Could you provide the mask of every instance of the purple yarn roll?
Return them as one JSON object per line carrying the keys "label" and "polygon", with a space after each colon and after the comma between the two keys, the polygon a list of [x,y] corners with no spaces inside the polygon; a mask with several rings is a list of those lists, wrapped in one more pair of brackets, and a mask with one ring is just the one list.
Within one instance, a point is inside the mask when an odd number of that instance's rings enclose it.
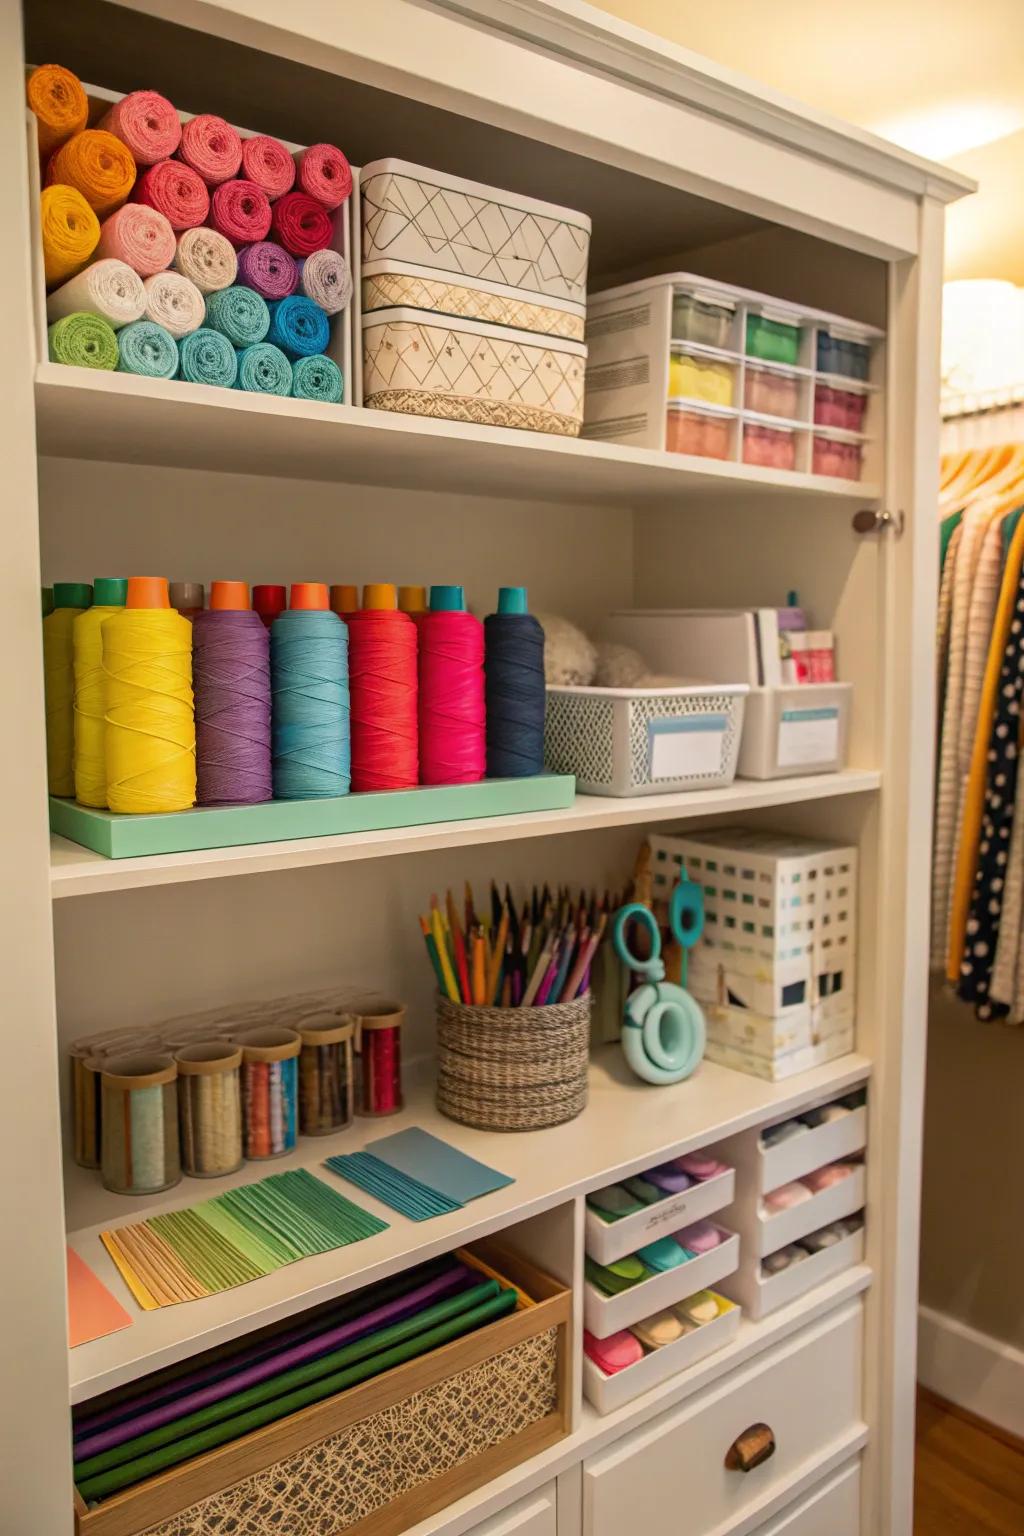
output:
{"label": "purple yarn roll", "polygon": [[197,615],[193,623],[193,680],[195,696],[197,779],[197,804],[206,806],[260,803],[272,799],[271,748],[271,693],[268,631],[254,610],[212,610]]}
{"label": "purple yarn roll", "polygon": [[269,302],[289,296],[295,291],[299,280],[299,269],[296,260],[280,245],[271,241],[261,241],[250,245],[239,251],[237,281],[253,289]]}

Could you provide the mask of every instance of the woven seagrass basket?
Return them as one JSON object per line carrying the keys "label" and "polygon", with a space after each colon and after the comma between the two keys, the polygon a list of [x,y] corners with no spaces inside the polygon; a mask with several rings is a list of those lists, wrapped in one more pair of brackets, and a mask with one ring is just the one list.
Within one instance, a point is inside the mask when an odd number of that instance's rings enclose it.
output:
{"label": "woven seagrass basket", "polygon": [[498,1131],[527,1131],[557,1125],[575,1118],[586,1106],[591,1002],[590,992],[581,997],[551,1006],[507,1009],[456,1004],[441,996],[437,1000],[438,1079],[436,1097],[437,1107],[451,1119],[473,1127]]}

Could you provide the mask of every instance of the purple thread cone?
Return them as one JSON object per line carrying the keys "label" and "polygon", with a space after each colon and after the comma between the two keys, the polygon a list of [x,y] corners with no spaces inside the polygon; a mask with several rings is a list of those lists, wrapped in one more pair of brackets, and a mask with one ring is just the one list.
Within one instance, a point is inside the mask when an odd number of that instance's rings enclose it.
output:
{"label": "purple thread cone", "polygon": [[259,804],[272,798],[271,751],[271,707],[269,635],[258,614],[250,610],[209,610],[197,616],[193,623],[193,676],[195,699],[197,771],[197,805]]}
{"label": "purple thread cone", "polygon": [[299,278],[299,269],[296,260],[280,245],[271,241],[255,242],[238,252],[238,283],[256,290],[266,301],[274,301],[291,295],[296,289]]}

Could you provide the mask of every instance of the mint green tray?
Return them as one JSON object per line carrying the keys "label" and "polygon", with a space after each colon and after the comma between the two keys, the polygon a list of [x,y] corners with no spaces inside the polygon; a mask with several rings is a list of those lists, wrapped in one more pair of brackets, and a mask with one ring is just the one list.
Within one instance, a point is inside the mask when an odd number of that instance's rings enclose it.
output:
{"label": "mint green tray", "polygon": [[355,794],[321,800],[273,801],[253,806],[199,809],[155,815],[121,815],[83,807],[70,800],[50,796],[50,830],[107,857],[114,859],[380,830],[535,811],[564,809],[573,803],[576,782],[572,775],[543,774],[535,777],[487,780],[474,784]]}

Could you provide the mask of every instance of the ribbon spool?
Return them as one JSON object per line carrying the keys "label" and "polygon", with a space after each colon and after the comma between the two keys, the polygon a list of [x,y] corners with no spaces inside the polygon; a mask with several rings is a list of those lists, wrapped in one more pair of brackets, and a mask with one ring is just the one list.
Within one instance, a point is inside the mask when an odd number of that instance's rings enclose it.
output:
{"label": "ribbon spool", "polygon": [[[613,945],[625,965],[645,978],[645,984],[634,990],[626,1000],[621,1040],[623,1052],[631,1069],[644,1081],[663,1086],[689,1078],[704,1056],[706,1029],[703,1011],[683,986],[665,981],[665,965],[661,955],[661,931],[651,910],[636,903],[625,906],[616,914],[613,929]],[[703,929],[703,896],[698,884],[684,879],[674,888],[670,902],[670,929],[683,950],[683,979],[685,983],[685,954],[698,940]],[[648,958],[636,957],[626,943],[626,927],[635,920],[648,930],[652,949]]]}

